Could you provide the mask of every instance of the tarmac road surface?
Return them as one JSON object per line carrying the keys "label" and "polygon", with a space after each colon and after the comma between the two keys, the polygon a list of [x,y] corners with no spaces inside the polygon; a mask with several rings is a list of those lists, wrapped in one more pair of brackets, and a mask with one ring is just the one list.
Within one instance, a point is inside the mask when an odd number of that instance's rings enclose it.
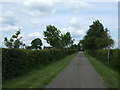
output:
{"label": "tarmac road surface", "polygon": [[86,57],[83,52],[79,52],[75,58],[65,67],[63,71],[58,74],[46,87],[47,88],[107,88],[106,84],[101,76],[96,72],[94,68],[90,63]]}

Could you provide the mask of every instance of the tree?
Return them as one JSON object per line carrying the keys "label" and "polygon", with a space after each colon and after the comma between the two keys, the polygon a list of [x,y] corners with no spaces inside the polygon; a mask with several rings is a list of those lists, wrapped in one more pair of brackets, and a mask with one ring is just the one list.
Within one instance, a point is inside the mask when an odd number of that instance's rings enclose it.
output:
{"label": "tree", "polygon": [[45,38],[44,38],[47,42],[49,44],[54,48],[59,49],[63,48],[67,48],[71,46],[72,44],[73,46],[74,38],[73,41],[70,33],[71,32],[64,33],[66,34],[62,34],[60,36],[60,32],[61,34],[60,29],[59,31],[55,26],[48,25],[46,29],[47,30],[43,32],[45,33],[43,33]]}
{"label": "tree", "polygon": [[68,48],[68,46],[72,46],[74,41],[74,38],[73,41],[70,33],[71,32],[68,32],[64,34],[61,34],[61,44],[63,48],[66,47]]}
{"label": "tree", "polygon": [[12,39],[10,40],[7,39],[7,37],[5,37],[4,40],[6,47],[11,48],[13,48],[12,41]]}
{"label": "tree", "polygon": [[78,48],[79,52],[80,50],[84,50],[82,44],[82,40],[80,40],[78,44]]}
{"label": "tree", "polygon": [[18,30],[20,31],[18,31],[13,35],[12,36],[8,41],[7,37],[4,38],[5,43],[6,47],[11,48],[20,48],[20,46],[25,46],[25,44],[19,40],[23,39],[21,38],[23,37],[19,37],[21,29]]}
{"label": "tree", "polygon": [[103,23],[98,22],[100,21],[98,20],[94,22],[93,23],[93,24],[89,26],[89,30],[87,32],[87,34],[86,34],[81,42],[84,49],[88,49],[93,50],[107,48],[108,46],[112,46],[114,43],[113,39],[111,39],[111,36],[110,38],[108,31],[110,31],[106,28],[105,30],[104,27],[102,24]]}
{"label": "tree", "polygon": [[60,48],[61,47],[60,42],[60,37],[59,33],[60,35],[60,30],[58,30],[55,26],[49,25],[46,27],[46,31],[43,32],[45,33],[43,33],[45,38],[44,38],[47,42],[49,44],[54,48]]}
{"label": "tree", "polygon": [[72,38],[70,34],[70,32],[67,32],[65,35],[65,45],[68,47],[71,43],[71,38]]}
{"label": "tree", "polygon": [[63,49],[66,45],[65,44],[65,34],[61,34],[60,39],[61,37],[61,46]]}
{"label": "tree", "polygon": [[79,50],[78,45],[74,44],[73,46],[72,44],[70,48],[73,49]]}
{"label": "tree", "polygon": [[[33,49],[37,49],[35,50],[39,49],[43,49],[40,47],[43,45],[41,39],[39,38],[34,39],[31,43],[31,48]],[[29,46],[28,48],[30,48]]]}
{"label": "tree", "polygon": [[26,49],[32,49],[31,46],[25,46]]}

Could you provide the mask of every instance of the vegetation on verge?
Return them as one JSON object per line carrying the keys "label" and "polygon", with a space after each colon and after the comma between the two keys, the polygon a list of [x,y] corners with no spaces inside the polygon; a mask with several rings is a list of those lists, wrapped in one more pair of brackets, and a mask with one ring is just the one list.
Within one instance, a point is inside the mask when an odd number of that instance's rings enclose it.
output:
{"label": "vegetation on verge", "polygon": [[12,79],[14,80],[8,81],[7,82],[3,84],[3,88],[44,88],[46,84],[48,84],[62,69],[63,71],[63,69],[76,55],[76,53],[75,53],[71,55],[70,55],[65,58],[58,61],[52,62],[54,63],[49,64],[44,67],[35,69],[30,71],[30,72],[25,75]]}
{"label": "vegetation on verge", "polygon": [[41,67],[49,64],[55,61],[61,60],[62,59],[66,57],[66,56],[76,52],[76,50],[58,50],[60,49],[52,50],[26,50],[22,49],[24,50],[18,49],[3,49],[2,51],[3,55],[2,66],[3,82],[5,82],[5,81],[16,77],[24,74],[28,72],[28,71],[38,67],[38,66]]}
{"label": "vegetation on verge", "polygon": [[97,72],[101,74],[106,82],[108,83],[108,88],[118,88],[118,72],[117,72],[110,68],[106,66],[101,62],[97,60],[91,56],[86,53],[85,53],[91,63],[95,68]]}
{"label": "vegetation on verge", "polygon": [[[70,32],[65,33],[60,35],[61,32],[55,26],[49,25],[46,27],[46,31],[44,31],[44,38],[47,42],[47,43],[51,45],[51,49],[45,50],[40,50],[42,49],[41,47],[43,44],[40,38],[39,37],[32,40],[30,46],[27,46],[21,41],[22,37],[20,37],[20,33],[21,29],[19,27],[19,31],[17,31],[14,35],[13,34],[9,40],[6,36],[4,39],[5,44],[8,49],[3,48],[2,51],[3,58],[2,59],[2,66],[3,83],[14,78],[25,74],[29,71],[33,69],[39,67],[37,66],[42,67],[51,63],[58,60],[62,59],[68,55],[69,55],[76,52],[76,47],[72,47],[72,50],[71,47],[73,43],[73,41]],[[32,50],[27,50],[30,49]]]}
{"label": "vegetation on verge", "polygon": [[[93,65],[96,69],[99,72],[104,76],[106,81],[110,84],[109,87],[113,88],[117,88],[118,86],[118,82],[117,78],[118,80],[117,72],[116,72],[109,68],[111,68],[111,67],[117,70],[119,70],[120,58],[119,53],[120,55],[120,50],[118,49],[110,50],[111,46],[112,48],[114,44],[114,41],[109,34],[110,31],[106,28],[103,25],[99,20],[95,20],[97,21],[94,21],[92,25],[89,26],[89,29],[83,39],[84,40],[80,40],[80,42],[79,42],[83,50],[84,50],[90,55],[92,56],[88,56],[88,57]],[[98,60],[100,60],[98,61],[95,61]],[[91,57],[95,57],[93,58]],[[96,58],[96,60],[95,59],[94,58]],[[101,61],[100,63],[99,61]]]}
{"label": "vegetation on verge", "polygon": [[104,49],[99,49],[101,50],[96,50],[93,56],[93,52],[89,50],[89,51],[86,52],[90,53],[88,54],[94,57],[98,60],[102,62],[103,64],[116,70],[120,71],[119,68],[120,68],[119,64],[120,66],[120,50],[118,49],[111,49],[110,48],[109,53],[108,55],[108,50]]}

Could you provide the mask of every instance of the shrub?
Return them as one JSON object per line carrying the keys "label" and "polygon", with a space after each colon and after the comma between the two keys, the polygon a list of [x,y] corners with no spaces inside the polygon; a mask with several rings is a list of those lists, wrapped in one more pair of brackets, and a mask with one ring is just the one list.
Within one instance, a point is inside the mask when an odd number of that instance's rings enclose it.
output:
{"label": "shrub", "polygon": [[96,56],[94,56],[98,58],[96,59],[103,61],[101,62],[107,63],[108,61],[108,51],[106,50],[97,50],[96,52]]}
{"label": "shrub", "polygon": [[119,65],[120,57],[120,50],[118,49],[114,49],[116,50],[110,50],[110,65],[111,65],[116,68],[119,68],[120,63]]}
{"label": "shrub", "polygon": [[[94,58],[95,57],[106,65],[112,67],[116,69],[120,68],[119,64],[120,66],[120,49],[111,49],[109,53],[109,61],[108,58],[108,50],[103,49],[101,50],[96,50],[95,53],[97,54],[94,54]],[[91,53],[92,53],[92,51],[88,51],[89,54],[93,56]],[[94,53],[94,52],[93,51],[93,53]]]}
{"label": "shrub", "polygon": [[16,49],[2,49],[2,57],[3,55],[2,62],[2,68],[3,82],[5,82],[5,81],[16,77],[22,75],[26,73],[32,69],[36,68],[41,66],[41,67],[49,64],[50,63],[55,62],[53,61],[57,61],[65,57],[66,56],[76,52],[76,50],[32,50]]}

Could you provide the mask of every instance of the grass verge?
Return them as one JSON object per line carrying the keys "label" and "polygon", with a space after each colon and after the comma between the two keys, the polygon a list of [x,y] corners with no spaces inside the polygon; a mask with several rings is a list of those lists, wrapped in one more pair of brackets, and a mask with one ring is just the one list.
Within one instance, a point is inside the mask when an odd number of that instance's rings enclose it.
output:
{"label": "grass verge", "polygon": [[71,55],[66,57],[66,58],[63,59],[59,61],[57,61],[46,66],[41,69],[32,70],[31,72],[26,75],[19,77],[7,82],[4,84],[3,83],[3,88],[44,88],[46,84],[47,84],[56,76],[57,76],[60,71],[63,70],[66,65],[75,57],[77,53],[75,53]]}
{"label": "grass verge", "polygon": [[92,57],[86,53],[84,54],[86,55],[93,66],[94,68],[95,66],[96,71],[101,74],[101,77],[102,75],[105,81],[108,85],[108,88],[118,88],[118,73],[112,69],[106,66],[101,62]]}

